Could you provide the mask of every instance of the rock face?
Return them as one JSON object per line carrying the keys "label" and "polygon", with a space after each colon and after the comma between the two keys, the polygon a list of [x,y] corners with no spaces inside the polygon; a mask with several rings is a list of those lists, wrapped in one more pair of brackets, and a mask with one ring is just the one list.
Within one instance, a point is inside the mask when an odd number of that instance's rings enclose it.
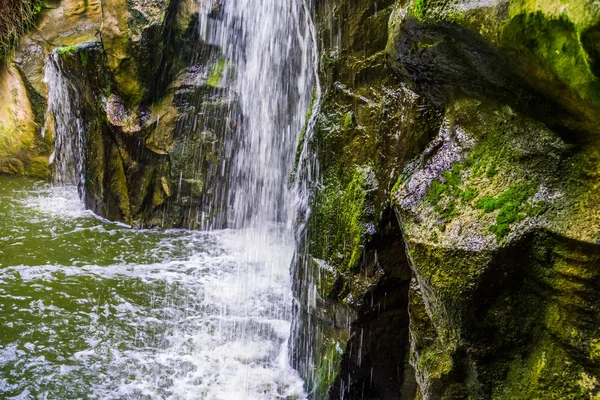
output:
{"label": "rock face", "polygon": [[[56,160],[54,149],[57,125],[56,110],[69,110],[82,132],[83,191],[87,206],[104,217],[139,226],[172,226],[196,228],[208,225],[203,219],[217,218],[208,207],[205,194],[211,191],[220,168],[220,155],[226,117],[232,110],[232,101],[223,89],[227,82],[219,50],[201,41],[198,36],[198,11],[201,3],[184,0],[138,2],[115,0],[90,1],[66,0],[50,4],[40,14],[37,28],[21,38],[20,45],[0,71],[0,172],[48,177],[52,169],[47,164]],[[68,88],[60,99],[48,97],[49,87],[56,83],[44,78],[45,64],[53,60]],[[58,99],[65,104],[48,104]]]}
{"label": "rock face", "polygon": [[[315,9],[320,50],[320,75],[323,89],[310,146],[319,156],[319,179],[314,188],[306,236],[296,261],[296,294],[300,300],[298,310],[297,359],[311,358],[316,374],[300,361],[296,364],[315,390],[315,398],[376,399],[595,399],[600,397],[599,314],[600,265],[599,152],[600,84],[597,67],[600,8],[593,1],[525,1],[369,1],[320,0]],[[306,337],[317,343],[314,349],[300,347]]]}

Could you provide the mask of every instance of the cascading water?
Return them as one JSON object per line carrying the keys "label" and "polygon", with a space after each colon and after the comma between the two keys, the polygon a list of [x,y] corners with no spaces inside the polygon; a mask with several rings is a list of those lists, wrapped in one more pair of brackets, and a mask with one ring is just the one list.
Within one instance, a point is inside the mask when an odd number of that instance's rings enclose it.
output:
{"label": "cascading water", "polygon": [[[226,74],[234,75],[235,79],[230,88],[230,96],[235,97],[241,111],[232,116],[237,119],[237,133],[227,145],[233,158],[228,181],[227,201],[217,203],[230,205],[229,226],[237,228],[264,226],[276,222],[284,222],[290,229],[294,211],[294,198],[287,185],[293,165],[294,154],[297,146],[299,135],[304,124],[313,88],[314,76],[313,66],[314,58],[310,16],[304,3],[300,0],[257,0],[227,1],[213,0],[203,4],[200,27],[203,40],[220,47],[227,61]],[[216,7],[222,7],[219,19],[212,19],[211,15]]]}
{"label": "cascading water", "polygon": [[80,197],[84,199],[85,181],[84,170],[83,166],[84,160],[83,139],[84,123],[79,113],[81,107],[78,100],[77,91],[61,71],[59,54],[55,51],[49,54],[45,69],[44,81],[48,87],[48,106],[47,115],[51,117],[51,121],[55,136],[54,151],[50,158],[50,164],[53,164],[53,178],[56,183],[62,185],[77,185]]}
{"label": "cascading water", "polygon": [[[279,224],[277,242],[291,246],[285,265],[290,265],[292,244],[301,243],[305,234],[302,222],[309,217],[309,193],[317,178],[318,164],[309,153],[308,148],[320,102],[321,90],[317,77],[316,37],[310,13],[311,5],[301,1],[258,0],[226,1],[213,0],[205,3],[200,18],[201,35],[204,40],[219,47],[227,60],[227,74],[236,76],[230,88],[230,98],[238,102],[240,111],[230,116],[237,119],[237,134],[229,141],[226,153],[232,155],[228,185],[227,200],[215,199],[215,204],[227,204],[230,208],[228,215],[228,225],[237,228],[252,228],[256,249],[268,249],[273,233],[269,229],[275,223]],[[300,153],[296,167],[298,173],[291,187],[286,185],[292,172],[294,156],[299,149]],[[293,363],[304,368],[303,375],[308,376],[307,372],[312,364],[309,351],[304,351],[307,360]],[[282,313],[289,320],[289,304],[280,303]],[[312,118],[305,120],[312,97],[313,101]],[[213,18],[215,9],[219,9],[218,18]],[[309,301],[305,296],[300,296],[299,301]],[[305,138],[299,138],[304,127]],[[292,228],[298,228],[294,238]],[[300,220],[301,226],[294,226]],[[302,145],[298,150],[299,139]]]}
{"label": "cascading water", "polygon": [[[221,48],[232,83],[227,90],[239,108],[228,117],[235,119],[236,130],[225,145],[231,158],[219,184],[228,189],[215,191],[214,205],[227,204],[227,229],[204,232],[134,230],[101,219],[83,209],[85,126],[78,105],[77,90],[62,73],[58,54],[52,53],[45,69],[49,92],[48,107],[55,133],[54,174],[58,187],[7,180],[0,196],[0,221],[12,221],[0,226],[0,325],[6,328],[0,336],[0,394],[6,398],[173,399],[306,399],[301,378],[289,365],[288,356],[292,299],[289,270],[294,248],[295,193],[288,187],[295,152],[314,85],[314,40],[308,8],[298,0],[201,2],[200,27],[204,39]],[[222,7],[218,20],[208,16],[215,7]],[[79,197],[70,184],[77,183],[80,189]]]}

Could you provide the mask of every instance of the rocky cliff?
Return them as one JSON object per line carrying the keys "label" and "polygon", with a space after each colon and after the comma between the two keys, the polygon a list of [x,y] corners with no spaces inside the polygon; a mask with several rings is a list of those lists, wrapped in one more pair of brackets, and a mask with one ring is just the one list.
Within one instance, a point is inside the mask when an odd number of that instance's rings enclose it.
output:
{"label": "rocky cliff", "polygon": [[590,1],[462,0],[361,1],[321,0],[315,5],[320,49],[320,74],[323,92],[310,145],[319,157],[319,179],[316,183],[302,255],[297,261],[297,296],[308,299],[298,309],[303,322],[297,338],[309,337],[318,344],[312,352],[299,347],[298,360],[311,356],[317,373],[301,361],[296,364],[308,378],[318,398],[373,399],[594,399],[600,396],[599,314],[600,240],[598,120],[600,113],[598,69],[600,6]]}
{"label": "rocky cliff", "polygon": [[[46,4],[33,28],[20,39],[20,44],[0,69],[0,172],[45,177],[58,173],[52,164],[60,162],[61,153],[54,146],[61,129],[69,136],[76,136],[74,125],[81,134],[82,189],[87,206],[102,216],[138,226],[182,226],[197,228],[202,226],[202,216],[210,214],[204,194],[211,191],[219,166],[217,162],[225,129],[225,114],[230,113],[232,99],[225,96],[222,88],[226,81],[225,65],[219,50],[198,39],[198,11],[201,3],[183,0],[142,2],[117,0],[87,2],[65,0]],[[62,128],[59,121],[66,113],[78,122]],[[53,63],[57,74],[48,74],[47,63]],[[51,95],[57,79],[65,83]]]}

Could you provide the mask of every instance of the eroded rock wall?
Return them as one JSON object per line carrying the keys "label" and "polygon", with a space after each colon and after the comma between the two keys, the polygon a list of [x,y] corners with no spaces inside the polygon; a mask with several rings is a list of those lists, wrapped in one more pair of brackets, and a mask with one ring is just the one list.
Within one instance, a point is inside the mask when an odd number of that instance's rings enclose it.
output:
{"label": "eroded rock wall", "polygon": [[[600,332],[598,285],[600,238],[598,180],[598,119],[599,114],[596,35],[600,14],[597,4],[583,1],[437,1],[355,2],[318,0],[316,13],[320,51],[320,75],[324,91],[311,144],[319,159],[319,179],[314,187],[307,239],[297,265],[307,285],[296,285],[299,296],[315,287],[315,301],[302,308],[305,332],[297,337],[314,336],[317,344],[311,355],[317,373],[309,377],[316,398],[535,399],[595,398],[600,395],[597,343]],[[388,306],[399,316],[394,321],[380,311]],[[377,349],[385,349],[386,359],[378,357]]]}
{"label": "eroded rock wall", "polygon": [[[206,194],[215,190],[215,181],[222,172],[221,157],[223,137],[227,129],[225,121],[231,112],[232,100],[225,90],[227,82],[225,63],[219,49],[201,41],[198,35],[198,14],[200,7],[213,7],[206,3],[184,0],[138,2],[115,0],[89,1],[66,0],[51,3],[40,13],[38,25],[21,39],[19,46],[0,72],[0,170],[5,173],[22,174],[51,178],[53,167],[56,120],[53,110],[70,106],[77,109],[70,112],[84,129],[82,137],[85,196],[86,206],[103,216],[138,226],[207,227],[208,221],[225,219],[209,206]],[[72,105],[48,106],[48,88],[54,83],[44,79],[44,67],[52,56],[68,84]]]}

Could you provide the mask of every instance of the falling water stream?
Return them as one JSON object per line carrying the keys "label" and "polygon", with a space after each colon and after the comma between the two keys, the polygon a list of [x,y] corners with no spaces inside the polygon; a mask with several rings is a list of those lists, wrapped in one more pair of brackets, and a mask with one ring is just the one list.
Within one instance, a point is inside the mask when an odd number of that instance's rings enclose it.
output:
{"label": "falling water stream", "polygon": [[[73,92],[61,78],[59,65],[50,58],[45,75],[49,88],[49,110],[54,117],[57,139],[55,156],[55,185],[19,178],[0,178],[0,398],[13,399],[306,399],[302,380],[290,366],[287,353],[291,319],[290,264],[294,249],[293,223],[295,195],[288,182],[314,83],[312,43],[306,6],[297,0],[245,0],[222,2],[223,18],[214,21],[201,11],[200,26],[203,39],[219,46],[227,61],[227,69],[235,70],[235,79],[229,90],[240,106],[237,135],[228,145],[234,157],[230,174],[222,177],[230,205],[228,229],[205,231],[173,230],[137,230],[103,219],[86,210],[80,200],[82,183],[80,137],[81,125],[73,105]],[[217,5],[200,3],[205,11]]]}

